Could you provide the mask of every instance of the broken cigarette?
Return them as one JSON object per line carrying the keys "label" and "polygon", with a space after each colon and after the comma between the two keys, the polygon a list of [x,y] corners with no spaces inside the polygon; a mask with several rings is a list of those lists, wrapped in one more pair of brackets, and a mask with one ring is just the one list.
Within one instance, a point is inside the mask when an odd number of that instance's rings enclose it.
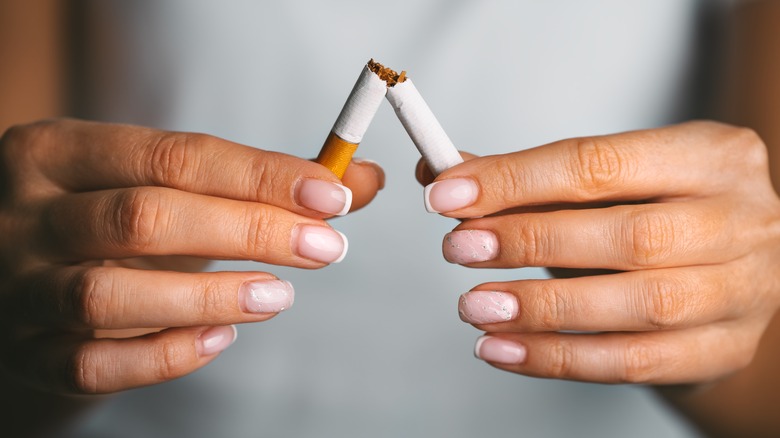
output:
{"label": "broken cigarette", "polygon": [[463,162],[462,157],[408,76],[404,81],[400,81],[396,85],[389,88],[386,96],[403,126],[435,176],[447,169]]}
{"label": "broken cigarette", "polygon": [[345,104],[315,161],[330,169],[337,177],[342,178],[356,150],[387,91],[387,82],[373,71],[378,64],[371,60],[363,69]]}
{"label": "broken cigarette", "polygon": [[385,95],[408,134],[435,176],[447,169],[464,161],[458,151],[412,82],[403,70],[400,74],[372,60],[367,63],[324,144],[316,161],[327,167],[341,179],[352,157]]}

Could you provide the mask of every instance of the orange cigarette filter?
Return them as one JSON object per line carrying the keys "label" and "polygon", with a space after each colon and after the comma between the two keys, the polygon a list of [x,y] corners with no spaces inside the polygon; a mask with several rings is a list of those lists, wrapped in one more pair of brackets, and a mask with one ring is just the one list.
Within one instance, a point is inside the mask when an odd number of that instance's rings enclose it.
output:
{"label": "orange cigarette filter", "polygon": [[342,178],[369,125],[386,94],[388,88],[405,80],[405,72],[398,74],[394,71],[371,59],[363,69],[332,129],[322,147],[316,161],[331,170],[337,177]]}
{"label": "orange cigarette filter", "polygon": [[323,165],[333,172],[338,178],[342,178],[354,154],[358,147],[358,144],[348,142],[338,137],[335,133],[331,132],[328,136],[317,157],[316,162]]}

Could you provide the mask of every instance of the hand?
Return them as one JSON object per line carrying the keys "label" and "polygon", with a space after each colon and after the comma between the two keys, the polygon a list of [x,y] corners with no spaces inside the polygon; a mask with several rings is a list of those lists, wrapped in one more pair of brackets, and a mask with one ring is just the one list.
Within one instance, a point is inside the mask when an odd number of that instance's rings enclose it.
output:
{"label": "hand", "polygon": [[509,268],[536,266],[600,271],[577,277],[481,284],[459,298],[460,317],[488,333],[477,341],[477,356],[501,369],[532,376],[612,383],[621,382],[664,384],[707,382],[747,366],[780,300],[780,202],[769,180],[766,150],[760,139],[750,130],[709,122],[692,122],[670,127],[607,136],[566,140],[520,152],[474,159],[443,172],[426,190],[426,202],[430,209],[464,221],[444,238],[443,250],[446,260],[476,268]]}
{"label": "hand", "polygon": [[[104,393],[171,380],[204,366],[233,341],[235,332],[231,324],[264,321],[293,304],[292,285],[263,272],[187,273],[136,268],[183,267],[187,257],[252,260],[303,268],[319,268],[338,260],[346,251],[346,240],[322,219],[350,210],[349,192],[331,172],[317,164],[282,154],[254,149],[202,134],[164,132],[137,127],[64,120],[43,122],[9,129],[0,141],[0,316],[2,377],[53,392],[76,393]],[[383,185],[380,168],[368,162],[350,165],[343,183],[352,187],[352,210],[366,205]],[[168,329],[122,339],[97,338],[95,331],[161,327]]]}

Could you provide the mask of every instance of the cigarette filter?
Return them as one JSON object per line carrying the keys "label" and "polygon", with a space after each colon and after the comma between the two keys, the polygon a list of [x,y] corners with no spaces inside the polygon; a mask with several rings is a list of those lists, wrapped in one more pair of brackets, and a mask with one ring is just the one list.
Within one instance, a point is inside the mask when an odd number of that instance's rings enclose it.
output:
{"label": "cigarette filter", "polygon": [[342,178],[351,159],[384,97],[387,91],[387,82],[379,77],[372,69],[376,64],[372,59],[363,69],[322,148],[316,160],[319,163],[330,169],[337,177]]}
{"label": "cigarette filter", "polygon": [[458,151],[410,79],[407,77],[388,89],[386,96],[402,124],[428,165],[435,176],[453,166],[464,162]]}

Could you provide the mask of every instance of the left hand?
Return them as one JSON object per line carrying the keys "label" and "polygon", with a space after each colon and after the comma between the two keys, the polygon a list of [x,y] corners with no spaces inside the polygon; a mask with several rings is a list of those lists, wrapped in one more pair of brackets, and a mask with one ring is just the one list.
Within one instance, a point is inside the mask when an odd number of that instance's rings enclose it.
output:
{"label": "left hand", "polygon": [[462,296],[459,303],[461,318],[488,333],[477,342],[477,356],[499,368],[526,375],[599,382],[669,384],[707,382],[743,368],[752,360],[762,334],[780,304],[780,202],[770,183],[766,147],[753,131],[713,122],[692,122],[670,127],[605,136],[565,140],[525,151],[473,159],[446,171],[426,188],[426,201],[432,210],[464,221],[444,238],[443,249],[447,261],[477,268],[513,268],[531,266],[580,269],[586,276],[481,284]]}

